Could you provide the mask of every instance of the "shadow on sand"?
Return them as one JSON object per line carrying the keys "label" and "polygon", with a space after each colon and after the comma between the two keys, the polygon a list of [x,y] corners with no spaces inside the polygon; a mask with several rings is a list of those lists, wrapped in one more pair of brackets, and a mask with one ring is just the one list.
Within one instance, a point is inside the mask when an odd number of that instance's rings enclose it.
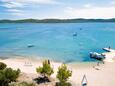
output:
{"label": "shadow on sand", "polygon": [[51,82],[48,77],[38,77],[40,78],[35,78],[34,81],[38,84],[46,83],[47,82]]}

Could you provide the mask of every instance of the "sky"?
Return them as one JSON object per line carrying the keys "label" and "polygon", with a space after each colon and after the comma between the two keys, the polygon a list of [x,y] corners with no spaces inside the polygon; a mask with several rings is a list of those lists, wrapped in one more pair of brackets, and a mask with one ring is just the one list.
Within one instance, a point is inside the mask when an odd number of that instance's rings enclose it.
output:
{"label": "sky", "polygon": [[0,19],[25,19],[29,18],[38,19],[46,19],[52,18],[57,19],[67,19],[80,18],[84,18],[88,19],[93,18],[95,19],[100,18],[108,19],[109,18],[115,18],[115,0],[0,0]]}

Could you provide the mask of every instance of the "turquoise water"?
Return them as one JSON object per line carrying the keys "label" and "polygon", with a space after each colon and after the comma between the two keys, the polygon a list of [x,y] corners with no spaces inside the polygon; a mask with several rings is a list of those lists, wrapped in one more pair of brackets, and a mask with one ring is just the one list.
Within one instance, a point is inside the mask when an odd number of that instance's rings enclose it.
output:
{"label": "turquoise water", "polygon": [[[61,23],[47,24],[27,23],[23,23],[19,24],[15,23],[7,23],[5,24],[0,24],[0,57],[4,57],[17,55],[22,56],[28,56],[33,58],[34,57],[42,59],[47,58],[52,59],[57,61],[70,62],[74,62],[95,61],[89,58],[89,52],[99,52],[99,53],[103,52],[102,48],[110,46],[115,49],[115,23]],[[29,45],[34,45],[34,47],[26,47]],[[78,34],[75,36],[72,35],[76,33]]]}

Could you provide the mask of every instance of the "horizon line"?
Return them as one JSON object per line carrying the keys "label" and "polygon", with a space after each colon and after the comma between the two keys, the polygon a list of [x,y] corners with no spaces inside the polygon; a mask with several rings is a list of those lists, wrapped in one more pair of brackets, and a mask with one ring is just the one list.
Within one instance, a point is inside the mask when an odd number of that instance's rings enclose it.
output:
{"label": "horizon line", "polygon": [[52,20],[50,19],[55,20],[67,20],[80,19],[88,20],[89,19],[95,19],[93,20],[100,19],[107,20],[111,19],[115,19],[114,17],[112,18],[45,18],[41,19],[33,18],[28,18],[16,19],[0,19],[1,20],[13,20],[11,21],[20,20],[26,20],[30,19],[35,20]]}

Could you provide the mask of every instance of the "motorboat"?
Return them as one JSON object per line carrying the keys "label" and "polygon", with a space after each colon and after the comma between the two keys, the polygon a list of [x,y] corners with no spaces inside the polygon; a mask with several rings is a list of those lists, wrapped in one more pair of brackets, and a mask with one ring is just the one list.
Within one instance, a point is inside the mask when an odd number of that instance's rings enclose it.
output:
{"label": "motorboat", "polygon": [[90,52],[90,58],[95,58],[93,59],[101,60],[105,59],[105,55],[97,53],[98,52]]}
{"label": "motorboat", "polygon": [[31,44],[30,44],[26,47],[30,48],[35,46]]}

